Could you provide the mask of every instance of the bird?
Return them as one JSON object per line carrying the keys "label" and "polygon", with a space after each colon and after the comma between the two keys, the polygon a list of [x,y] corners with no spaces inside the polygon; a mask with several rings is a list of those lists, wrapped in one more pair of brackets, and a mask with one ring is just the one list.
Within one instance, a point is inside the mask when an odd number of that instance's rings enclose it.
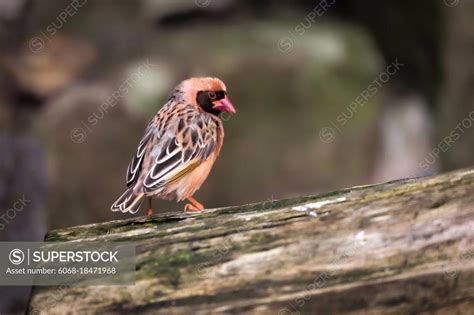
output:
{"label": "bird", "polygon": [[111,211],[135,214],[146,197],[148,201],[147,216],[153,216],[152,197],[165,200],[188,201],[184,208],[184,212],[195,212],[204,210],[204,206],[193,197],[194,193],[199,189],[208,176],[213,165],[220,152],[224,138],[224,131],[223,122],[220,115],[224,113],[236,114],[236,110],[228,97],[226,86],[220,79],[213,77],[194,77],[183,81],[174,88],[165,104],[149,122],[139,143],[136,151],[127,169],[126,180],[127,189],[111,206]]}

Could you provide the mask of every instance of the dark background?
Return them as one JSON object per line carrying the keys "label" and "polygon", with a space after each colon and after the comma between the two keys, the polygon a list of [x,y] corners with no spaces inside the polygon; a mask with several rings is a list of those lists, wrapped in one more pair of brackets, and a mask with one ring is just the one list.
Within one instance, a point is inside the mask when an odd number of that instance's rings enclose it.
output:
{"label": "dark background", "polygon": [[[148,120],[159,110],[172,88],[182,80],[192,76],[216,76],[226,82],[230,97],[239,113],[225,122],[225,144],[210,176],[196,197],[209,208],[297,196],[406,177],[427,175],[473,165],[474,77],[474,27],[474,3],[466,0],[374,1],[180,0],[84,0],[66,1],[0,0],[0,240],[41,240],[48,229],[123,218],[128,216],[110,212],[110,205],[124,190],[126,169]],[[19,310],[27,294],[8,289],[2,299],[0,311]],[[184,204],[157,201],[154,212],[181,210]],[[147,62],[152,66],[136,76]],[[111,100],[125,86],[126,92]],[[107,110],[100,106],[107,102]]]}

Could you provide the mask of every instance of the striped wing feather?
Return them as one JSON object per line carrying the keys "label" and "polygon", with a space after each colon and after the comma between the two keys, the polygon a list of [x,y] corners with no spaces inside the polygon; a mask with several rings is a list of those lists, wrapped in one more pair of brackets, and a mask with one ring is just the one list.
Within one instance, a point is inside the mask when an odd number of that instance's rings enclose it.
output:
{"label": "striped wing feather", "polygon": [[127,187],[131,187],[135,185],[139,177],[142,167],[143,161],[148,144],[153,134],[153,121],[151,121],[147,127],[145,134],[141,140],[134,156],[127,169],[126,181]]}
{"label": "striped wing feather", "polygon": [[[127,169],[127,186],[132,187],[139,184],[143,192],[153,192],[184,177],[209,158],[217,145],[217,135],[219,127],[216,122],[208,116],[198,112],[190,105],[182,105],[171,99],[150,122],[132,160]],[[142,174],[146,174],[142,183],[138,182]]]}
{"label": "striped wing feather", "polygon": [[143,192],[152,192],[160,189],[165,186],[177,181],[196,169],[200,164],[208,159],[216,147],[217,139],[217,125],[215,121],[199,113],[192,114],[187,111],[188,115],[177,116],[174,124],[169,124],[156,146],[152,149],[151,156],[153,159],[143,183]]}

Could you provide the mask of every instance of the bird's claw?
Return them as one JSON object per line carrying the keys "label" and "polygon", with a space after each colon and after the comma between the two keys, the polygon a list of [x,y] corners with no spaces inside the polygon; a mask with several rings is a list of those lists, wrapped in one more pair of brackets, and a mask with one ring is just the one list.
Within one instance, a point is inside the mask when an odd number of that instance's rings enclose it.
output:
{"label": "bird's claw", "polygon": [[189,203],[185,205],[184,210],[186,212],[200,212],[204,209],[203,208],[199,208],[195,206],[194,205]]}

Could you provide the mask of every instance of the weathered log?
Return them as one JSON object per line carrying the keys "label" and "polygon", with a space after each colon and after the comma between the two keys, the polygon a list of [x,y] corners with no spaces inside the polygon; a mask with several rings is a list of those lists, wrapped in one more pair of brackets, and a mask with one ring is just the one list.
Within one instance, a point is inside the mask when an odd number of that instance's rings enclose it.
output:
{"label": "weathered log", "polygon": [[348,313],[359,314],[411,314],[418,313],[455,314],[472,314],[474,307],[474,168],[431,177],[402,180],[379,185],[356,187],[322,195],[209,210],[195,214],[177,213],[88,225],[52,231],[45,237],[49,241],[93,240],[116,241],[135,241],[137,245],[137,280],[134,286],[93,286],[35,287],[30,302],[30,311],[44,314],[133,313],[185,314],[261,312],[271,314],[303,313],[308,314]]}

